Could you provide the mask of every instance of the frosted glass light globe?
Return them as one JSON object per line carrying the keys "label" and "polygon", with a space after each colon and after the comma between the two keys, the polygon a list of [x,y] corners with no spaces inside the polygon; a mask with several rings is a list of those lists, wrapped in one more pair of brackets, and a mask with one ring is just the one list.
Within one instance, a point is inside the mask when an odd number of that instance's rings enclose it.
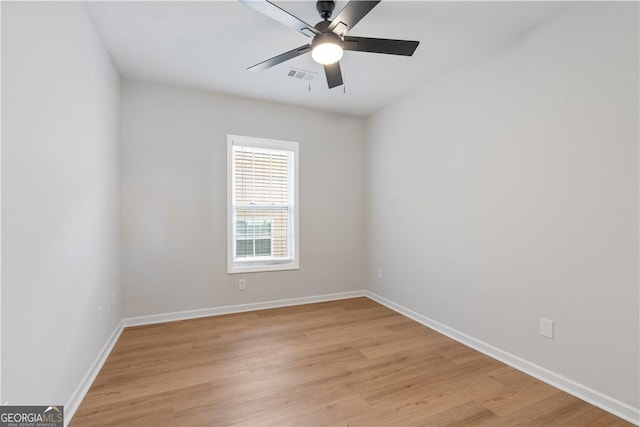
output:
{"label": "frosted glass light globe", "polygon": [[332,64],[340,60],[343,56],[343,51],[342,47],[334,43],[329,42],[315,45],[311,53],[313,60],[321,64],[326,65]]}
{"label": "frosted glass light globe", "polygon": [[341,59],[343,55],[342,40],[338,35],[330,31],[326,31],[315,36],[311,44],[312,51],[311,53],[313,60],[323,65],[327,65],[335,63]]}

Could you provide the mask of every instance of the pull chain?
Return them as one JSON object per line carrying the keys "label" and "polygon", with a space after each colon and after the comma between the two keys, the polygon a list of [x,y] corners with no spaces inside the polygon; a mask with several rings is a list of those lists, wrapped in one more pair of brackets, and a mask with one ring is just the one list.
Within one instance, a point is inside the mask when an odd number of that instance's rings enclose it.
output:
{"label": "pull chain", "polygon": [[308,68],[307,66],[308,72],[308,91],[310,94],[311,90],[311,81],[312,77],[311,70],[311,66],[310,55],[307,55],[308,59]]}
{"label": "pull chain", "polygon": [[[346,94],[346,83],[344,83],[346,81],[345,76],[343,71],[342,75],[343,74],[343,94]],[[344,62],[347,62],[345,61],[343,61],[343,66],[344,64]]]}

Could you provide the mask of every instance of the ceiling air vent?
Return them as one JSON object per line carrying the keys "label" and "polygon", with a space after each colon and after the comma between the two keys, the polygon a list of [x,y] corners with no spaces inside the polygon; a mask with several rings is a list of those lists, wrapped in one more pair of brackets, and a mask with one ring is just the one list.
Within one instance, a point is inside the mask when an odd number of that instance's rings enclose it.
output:
{"label": "ceiling air vent", "polygon": [[288,77],[290,77],[301,80],[309,81],[313,79],[316,73],[305,70],[294,68],[290,68],[287,74]]}

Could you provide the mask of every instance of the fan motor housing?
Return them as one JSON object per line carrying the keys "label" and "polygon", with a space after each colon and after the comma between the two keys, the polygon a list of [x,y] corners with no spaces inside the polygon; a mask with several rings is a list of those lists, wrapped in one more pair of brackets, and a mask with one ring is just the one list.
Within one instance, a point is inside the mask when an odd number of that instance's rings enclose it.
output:
{"label": "fan motor housing", "polygon": [[316,35],[312,41],[311,45],[312,49],[316,46],[320,44],[326,43],[330,43],[338,45],[338,46],[342,46],[342,40],[339,36],[332,32],[323,32],[320,34]]}
{"label": "fan motor housing", "polygon": [[326,21],[321,21],[317,23],[314,27],[315,28],[322,33],[327,32],[332,32],[328,30],[328,28],[331,23],[331,21],[325,20]]}
{"label": "fan motor housing", "polygon": [[320,15],[324,20],[328,20],[331,16],[335,8],[335,1],[329,0],[318,0],[316,3],[316,9]]}

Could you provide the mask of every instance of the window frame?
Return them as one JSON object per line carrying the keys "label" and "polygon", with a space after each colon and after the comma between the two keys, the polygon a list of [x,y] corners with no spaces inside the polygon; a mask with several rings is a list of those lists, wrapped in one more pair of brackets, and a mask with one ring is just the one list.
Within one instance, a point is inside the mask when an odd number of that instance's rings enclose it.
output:
{"label": "window frame", "polygon": [[[236,135],[227,135],[227,268],[228,274],[255,272],[278,271],[299,269],[299,169],[298,142],[252,137]],[[243,146],[252,148],[288,151],[292,153],[292,166],[293,171],[290,184],[293,188],[291,192],[292,196],[289,215],[289,223],[287,227],[288,234],[292,234],[287,242],[292,246],[290,258],[276,260],[272,259],[251,259],[240,261],[236,260],[235,247],[236,229],[234,197],[234,160],[233,152],[234,146]]]}

